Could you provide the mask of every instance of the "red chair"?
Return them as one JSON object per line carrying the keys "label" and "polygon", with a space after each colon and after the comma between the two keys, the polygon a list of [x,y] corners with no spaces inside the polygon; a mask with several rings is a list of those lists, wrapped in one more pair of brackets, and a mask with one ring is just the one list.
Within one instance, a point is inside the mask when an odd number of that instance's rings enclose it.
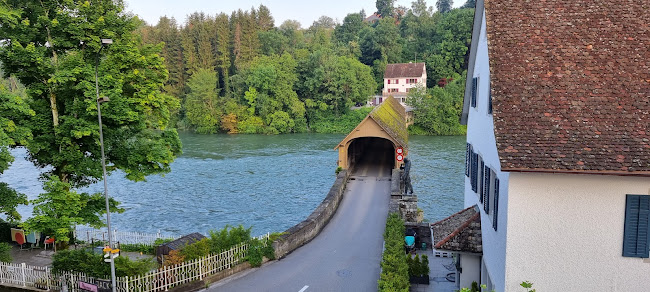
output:
{"label": "red chair", "polygon": [[52,245],[53,249],[54,247],[55,238],[54,237],[46,236],[45,241],[44,239],[45,250],[47,250],[47,246],[48,244]]}

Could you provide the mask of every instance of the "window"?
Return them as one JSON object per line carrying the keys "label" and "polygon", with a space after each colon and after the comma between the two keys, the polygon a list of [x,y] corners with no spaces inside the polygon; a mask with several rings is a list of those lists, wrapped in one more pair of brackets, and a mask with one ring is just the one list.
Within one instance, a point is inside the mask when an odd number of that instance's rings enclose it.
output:
{"label": "window", "polygon": [[478,91],[477,93],[478,87],[478,77],[474,77],[472,80],[471,102],[471,107],[476,107],[477,105],[477,99]]}
{"label": "window", "polygon": [[399,79],[395,79],[394,82],[395,80],[395,84],[399,84]]}
{"label": "window", "polygon": [[410,88],[406,88],[406,91],[407,93],[410,92]]}
{"label": "window", "polygon": [[625,222],[624,227],[623,250],[623,256],[626,257],[650,258],[650,195],[627,195],[626,197]]}
{"label": "window", "polygon": [[399,89],[395,88],[391,88],[390,87],[389,92],[393,93],[394,92],[399,92]]}
{"label": "window", "polygon": [[494,193],[493,198],[494,196],[493,215],[493,222],[492,222],[494,230],[497,231],[498,221],[499,191],[499,179],[498,179],[495,174],[494,185]]}
{"label": "window", "polygon": [[418,79],[406,79],[406,84],[414,84],[418,82]]}

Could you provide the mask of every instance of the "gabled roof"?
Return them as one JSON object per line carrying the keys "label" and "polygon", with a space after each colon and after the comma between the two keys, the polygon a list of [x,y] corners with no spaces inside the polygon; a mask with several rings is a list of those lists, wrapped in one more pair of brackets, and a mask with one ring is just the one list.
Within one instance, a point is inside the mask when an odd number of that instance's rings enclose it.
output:
{"label": "gabled roof", "polygon": [[[403,106],[399,104],[399,102],[391,96],[389,96],[378,106],[373,109],[364,120],[357,125],[342,141],[344,141],[362,125],[369,119],[371,119],[377,123],[386,133],[405,149],[408,147],[408,132],[406,122],[406,112]],[[336,149],[341,146],[340,142],[335,148]]]}
{"label": "gabled roof", "polygon": [[430,225],[433,232],[433,246],[435,249],[461,252],[478,253],[482,253],[482,238],[480,212],[478,211],[476,206],[472,206]]}
{"label": "gabled roof", "polygon": [[384,78],[394,78],[421,77],[425,72],[425,63],[400,63],[396,64],[388,64],[385,71]]}
{"label": "gabled roof", "polygon": [[528,1],[485,0],[485,14],[489,51],[495,135],[502,171],[513,171],[589,173],[650,176],[650,43],[650,11],[645,1],[610,0],[584,1],[578,5],[574,2],[561,0]]}
{"label": "gabled roof", "polygon": [[199,233],[191,233],[175,240],[164,244],[161,246],[166,246],[173,250],[179,250],[183,248],[185,246],[199,241],[206,237],[203,235]]}

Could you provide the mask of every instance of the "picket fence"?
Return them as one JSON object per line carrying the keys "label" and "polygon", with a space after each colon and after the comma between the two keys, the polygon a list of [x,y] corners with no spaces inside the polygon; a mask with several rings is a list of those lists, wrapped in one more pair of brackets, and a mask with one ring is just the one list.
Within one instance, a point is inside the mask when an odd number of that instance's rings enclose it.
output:
{"label": "picket fence", "polygon": [[[141,276],[129,277],[117,277],[116,282],[116,292],[143,292],[166,291],[176,286],[205,278],[218,272],[229,269],[244,261],[248,247],[248,243],[242,243],[224,252],[191,261],[164,267]],[[27,287],[53,291],[86,292],[79,285],[87,284],[107,288],[111,280],[93,278],[81,273],[52,273],[48,267],[40,267],[23,264],[0,263],[0,286],[6,286]],[[269,238],[269,233],[256,238],[263,240]]]}
{"label": "picket fence", "polygon": [[[114,242],[119,242],[123,244],[138,244],[153,245],[157,239],[176,239],[180,236],[163,236],[159,230],[157,234],[151,234],[135,232],[128,232],[113,230],[112,233],[112,238]],[[108,231],[104,229],[81,229],[75,231],[75,238],[78,240],[82,240],[87,242],[96,241],[108,241]]]}

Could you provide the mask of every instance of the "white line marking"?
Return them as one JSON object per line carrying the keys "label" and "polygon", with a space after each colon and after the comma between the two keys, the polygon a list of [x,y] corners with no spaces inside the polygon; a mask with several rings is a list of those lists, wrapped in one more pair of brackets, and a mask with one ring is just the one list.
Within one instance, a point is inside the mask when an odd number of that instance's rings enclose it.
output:
{"label": "white line marking", "polygon": [[307,290],[307,289],[310,287],[306,285],[298,292],[303,292]]}

